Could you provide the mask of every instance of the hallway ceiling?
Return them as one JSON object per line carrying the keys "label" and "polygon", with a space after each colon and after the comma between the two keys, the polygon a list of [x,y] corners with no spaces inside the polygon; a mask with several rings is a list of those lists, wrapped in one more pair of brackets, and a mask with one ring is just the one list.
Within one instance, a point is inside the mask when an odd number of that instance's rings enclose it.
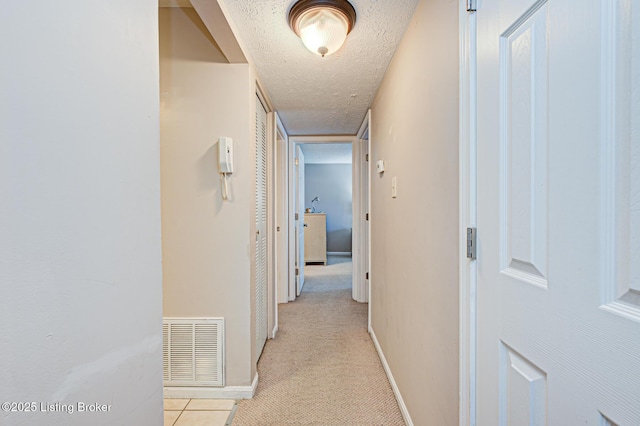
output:
{"label": "hallway ceiling", "polygon": [[342,48],[334,54],[323,58],[308,51],[300,40],[288,26],[287,15],[289,9],[296,0],[218,0],[226,9],[244,48],[255,64],[259,76],[289,135],[325,135],[356,134],[374,97],[394,53],[407,27],[418,0],[350,0],[357,13],[357,22]]}

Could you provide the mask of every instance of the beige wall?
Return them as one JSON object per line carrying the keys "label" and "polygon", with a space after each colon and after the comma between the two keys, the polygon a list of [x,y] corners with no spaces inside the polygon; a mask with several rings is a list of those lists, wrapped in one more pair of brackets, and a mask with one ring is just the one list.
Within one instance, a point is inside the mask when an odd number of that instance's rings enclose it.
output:
{"label": "beige wall", "polygon": [[[226,385],[231,386],[246,386],[251,384],[256,365],[252,362],[251,281],[251,224],[254,205],[254,155],[255,78],[248,64],[227,64],[193,9],[160,9],[160,51],[162,218],[164,290],[164,316],[209,317],[224,317],[226,321]],[[234,143],[234,172],[229,178],[230,201],[223,201],[217,163],[217,139],[221,136],[233,137]]]}
{"label": "beige wall", "polygon": [[[458,425],[458,362],[459,358],[458,253],[458,2],[451,0],[422,0],[387,72],[372,107],[372,164],[381,159],[386,162],[384,176],[372,175],[372,292],[371,296],[372,326],[415,425]],[[398,183],[398,198],[391,199],[391,180],[396,175]]]}
{"label": "beige wall", "polygon": [[[0,22],[4,36],[0,48],[3,64],[0,68],[0,284],[0,401],[56,403],[74,406],[74,412],[35,412],[0,412],[0,425],[78,425],[105,424],[162,425],[162,380],[160,188],[157,15],[157,0],[65,1],[63,9],[59,3],[27,0],[3,5]],[[109,404],[109,412],[77,413],[77,402]]]}

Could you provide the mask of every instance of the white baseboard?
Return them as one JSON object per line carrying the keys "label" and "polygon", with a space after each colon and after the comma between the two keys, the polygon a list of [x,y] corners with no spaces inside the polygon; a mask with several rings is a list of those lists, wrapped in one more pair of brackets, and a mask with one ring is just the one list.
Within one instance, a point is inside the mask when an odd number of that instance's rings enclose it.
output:
{"label": "white baseboard", "polygon": [[272,331],[271,336],[270,338],[273,339],[275,338],[278,331],[278,329],[279,331],[278,324],[276,324]]}
{"label": "white baseboard", "polygon": [[346,256],[350,257],[352,256],[352,252],[327,252],[326,254],[329,256]]}
{"label": "white baseboard", "polygon": [[164,387],[164,398],[199,399],[250,399],[254,397],[258,382],[258,375],[256,372],[252,384],[249,386],[236,386],[214,387]]}
{"label": "white baseboard", "polygon": [[383,366],[385,372],[391,385],[394,394],[397,401],[403,418],[407,426],[412,426],[414,425],[411,418],[392,373],[377,339],[375,333],[371,327],[369,327],[369,332],[373,341],[375,347]]}

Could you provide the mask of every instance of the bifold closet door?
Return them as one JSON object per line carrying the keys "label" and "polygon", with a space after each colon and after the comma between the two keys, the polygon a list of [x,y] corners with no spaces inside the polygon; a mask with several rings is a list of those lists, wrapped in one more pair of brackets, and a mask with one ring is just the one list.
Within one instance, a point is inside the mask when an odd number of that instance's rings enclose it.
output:
{"label": "bifold closet door", "polygon": [[267,135],[267,113],[259,98],[256,95],[256,247],[255,255],[256,261],[255,305],[256,349],[256,360],[260,355],[265,345],[268,333],[268,284],[267,275],[268,271],[267,258]]}

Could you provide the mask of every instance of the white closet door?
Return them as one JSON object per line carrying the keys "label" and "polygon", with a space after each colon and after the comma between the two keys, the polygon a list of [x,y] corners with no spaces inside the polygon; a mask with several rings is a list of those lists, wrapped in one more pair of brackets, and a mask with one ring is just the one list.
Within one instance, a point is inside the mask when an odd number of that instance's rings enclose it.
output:
{"label": "white closet door", "polygon": [[256,274],[255,293],[256,313],[255,317],[256,337],[256,359],[262,353],[268,334],[268,312],[267,265],[267,116],[266,111],[259,98],[256,95],[256,254]]}
{"label": "white closet door", "polygon": [[478,3],[478,85],[477,209],[478,263],[477,426],[555,425],[640,425],[640,194],[640,3],[634,0],[486,0]]}

